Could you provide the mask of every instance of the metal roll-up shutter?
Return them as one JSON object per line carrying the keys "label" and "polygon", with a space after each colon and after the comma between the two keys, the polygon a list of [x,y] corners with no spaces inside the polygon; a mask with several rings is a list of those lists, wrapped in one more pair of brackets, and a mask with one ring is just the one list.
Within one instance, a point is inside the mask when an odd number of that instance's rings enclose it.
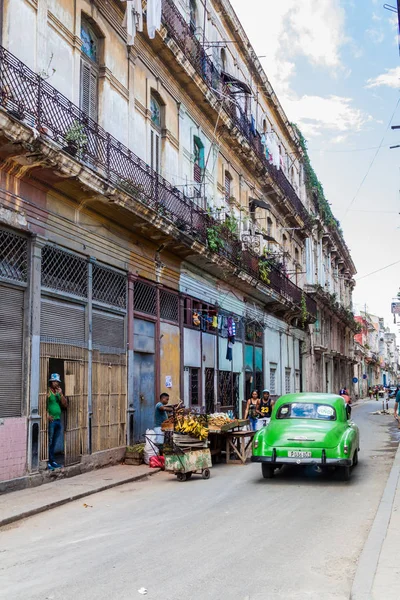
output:
{"label": "metal roll-up shutter", "polygon": [[110,349],[115,349],[124,352],[125,350],[125,320],[124,316],[110,313],[105,311],[93,310],[92,331],[93,348],[101,350]]}
{"label": "metal roll-up shutter", "polygon": [[48,342],[53,342],[62,344],[85,345],[86,336],[85,335],[85,310],[84,306],[42,298],[41,305],[41,341]]}
{"label": "metal roll-up shutter", "polygon": [[23,323],[24,291],[0,285],[0,417],[16,417],[21,416],[22,386],[23,333]]}

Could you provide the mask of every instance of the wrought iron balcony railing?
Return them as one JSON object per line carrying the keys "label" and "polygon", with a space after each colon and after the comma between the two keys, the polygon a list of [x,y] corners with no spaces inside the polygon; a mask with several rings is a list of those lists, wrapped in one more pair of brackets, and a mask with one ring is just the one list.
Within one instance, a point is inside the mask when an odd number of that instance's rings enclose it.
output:
{"label": "wrought iron balcony railing", "polygon": [[254,125],[234,99],[229,97],[229,89],[224,82],[221,73],[207,55],[205,50],[176,6],[173,0],[164,0],[162,8],[162,21],[167,30],[169,35],[178,45],[197,72],[211,89],[218,94],[224,108],[239,131],[246,139],[264,165],[269,175],[277,185],[307,226],[310,225],[310,216],[293,187],[282,170],[278,169],[267,160],[261,138]]}
{"label": "wrought iron balcony railing", "polygon": [[[63,95],[0,45],[0,105],[17,119],[26,123],[59,144],[60,148],[73,155],[111,183],[129,195],[133,204],[138,201],[206,246],[208,242],[207,230],[219,224],[214,218],[187,198],[182,192],[168,182],[135,154],[107,132]],[[217,251],[239,269],[243,270],[260,282],[259,256],[249,248],[245,247],[237,237],[227,232],[221,232],[224,247]],[[300,305],[303,292],[276,268],[272,267],[269,276],[271,288],[295,304]],[[308,312],[314,317],[316,313],[316,302],[305,293]]]}

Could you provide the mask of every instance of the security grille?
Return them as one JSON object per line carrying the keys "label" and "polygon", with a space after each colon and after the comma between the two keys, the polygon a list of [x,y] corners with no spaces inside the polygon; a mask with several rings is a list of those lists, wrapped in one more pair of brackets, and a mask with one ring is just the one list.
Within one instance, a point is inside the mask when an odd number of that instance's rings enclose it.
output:
{"label": "security grille", "polygon": [[26,239],[18,235],[4,230],[0,230],[0,278],[23,282],[27,282],[28,270],[28,245]]}
{"label": "security grille", "polygon": [[126,290],[126,277],[122,274],[102,266],[95,264],[93,267],[92,290],[92,294],[93,300],[122,308],[126,308],[127,291]]}
{"label": "security grille", "polygon": [[275,395],[276,393],[276,368],[270,368],[270,391],[271,395]]}
{"label": "security grille", "polygon": [[160,294],[160,315],[161,319],[163,319],[174,322],[179,322],[179,300],[177,295],[171,293],[161,289]]}
{"label": "security grille", "polygon": [[125,318],[121,315],[117,315],[95,310],[93,312],[92,331],[93,347],[102,351],[107,351],[111,353],[118,351],[119,353],[125,351]]}
{"label": "security grille", "polygon": [[213,368],[205,368],[205,394],[206,410],[208,414],[213,413],[215,408],[215,381],[214,374],[215,372]]}
{"label": "security grille", "polygon": [[54,290],[67,292],[82,297],[87,297],[88,279],[88,264],[85,259],[51,246],[45,246],[42,251],[42,269],[41,280],[42,286]]}
{"label": "security grille", "polygon": [[285,369],[285,393],[290,393],[291,389],[290,391],[291,385],[290,386],[291,373],[291,369]]}
{"label": "security grille", "polygon": [[134,310],[140,312],[155,316],[156,314],[157,303],[156,302],[156,288],[139,281],[134,283]]}

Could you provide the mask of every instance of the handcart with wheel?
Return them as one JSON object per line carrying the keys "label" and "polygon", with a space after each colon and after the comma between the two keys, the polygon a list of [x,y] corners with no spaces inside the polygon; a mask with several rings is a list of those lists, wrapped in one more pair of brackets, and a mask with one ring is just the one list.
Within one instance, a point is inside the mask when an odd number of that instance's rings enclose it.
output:
{"label": "handcart with wheel", "polygon": [[165,471],[174,473],[179,481],[185,481],[190,479],[193,474],[201,474],[203,479],[210,479],[210,469],[212,466],[211,453],[209,448],[193,449],[182,449],[174,446],[173,454],[165,454]]}
{"label": "handcart with wheel", "polygon": [[[208,447],[208,432],[207,415],[192,412],[178,419],[174,416],[174,429],[170,446],[164,448],[165,462],[165,471],[174,473],[179,481],[185,481],[190,479],[193,474],[201,474],[204,479],[210,479],[210,469],[212,465],[211,453]],[[194,437],[200,433],[200,437]]]}

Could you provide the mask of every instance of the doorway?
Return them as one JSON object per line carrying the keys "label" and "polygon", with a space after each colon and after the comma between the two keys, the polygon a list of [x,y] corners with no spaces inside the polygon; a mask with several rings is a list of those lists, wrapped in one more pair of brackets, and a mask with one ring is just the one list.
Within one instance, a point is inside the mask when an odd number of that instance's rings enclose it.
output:
{"label": "doorway", "polygon": [[[64,465],[65,459],[65,425],[66,411],[62,409],[61,420],[61,431],[59,435],[55,449],[56,461],[59,465]],[[48,380],[51,375],[56,373],[60,376],[61,382],[61,388],[65,396],[66,394],[65,381],[64,360],[57,358],[49,358],[49,367]]]}
{"label": "doorway", "polygon": [[142,439],[147,429],[153,429],[154,425],[155,395],[155,358],[154,354],[134,352],[134,382],[133,380],[135,417],[134,422],[134,435],[136,441]]}

